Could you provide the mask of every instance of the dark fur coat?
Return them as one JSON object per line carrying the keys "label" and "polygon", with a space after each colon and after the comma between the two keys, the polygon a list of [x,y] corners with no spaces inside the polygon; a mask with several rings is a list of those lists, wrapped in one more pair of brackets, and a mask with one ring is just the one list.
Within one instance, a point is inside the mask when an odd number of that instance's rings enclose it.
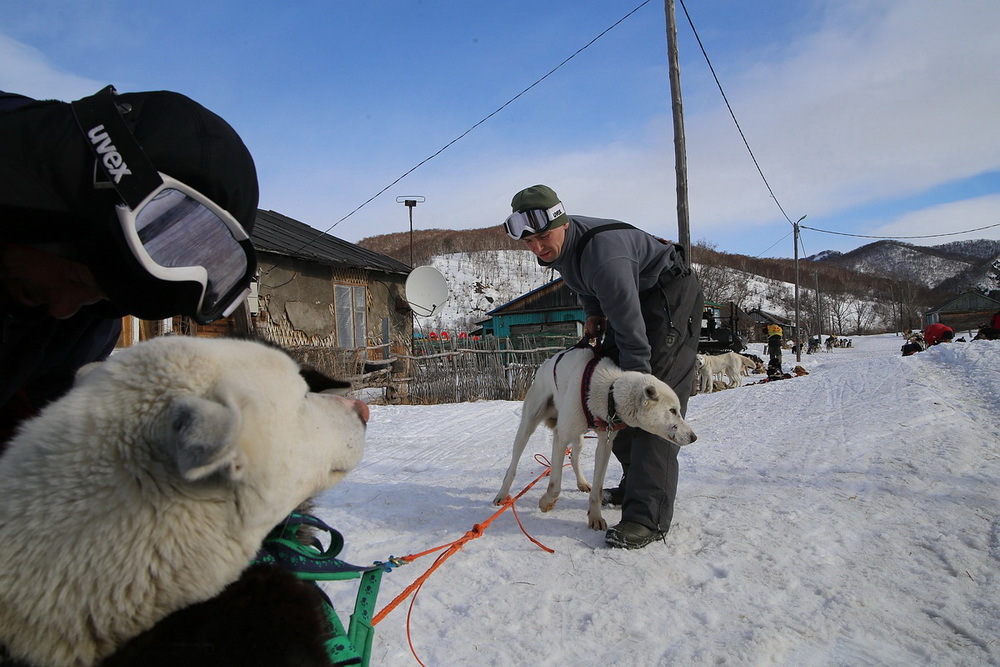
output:
{"label": "dark fur coat", "polygon": [[250,666],[331,667],[323,643],[329,633],[323,606],[323,595],[316,585],[303,581],[275,566],[255,564],[217,597],[175,612],[144,633],[132,639],[102,663],[102,667],[200,667]]}

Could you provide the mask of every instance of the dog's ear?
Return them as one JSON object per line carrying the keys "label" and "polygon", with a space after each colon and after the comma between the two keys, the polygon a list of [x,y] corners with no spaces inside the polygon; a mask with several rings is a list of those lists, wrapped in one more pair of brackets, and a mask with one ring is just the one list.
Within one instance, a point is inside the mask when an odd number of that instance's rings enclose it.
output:
{"label": "dog's ear", "polygon": [[242,454],[236,444],[240,421],[237,411],[231,407],[215,401],[192,396],[173,399],[167,411],[159,433],[153,436],[161,452],[176,465],[177,470],[183,478],[189,481],[195,481],[219,472],[230,479],[239,479],[243,470]]}
{"label": "dog's ear", "polygon": [[310,392],[319,393],[327,393],[337,395],[346,396],[349,392],[352,386],[350,382],[332,378],[313,368],[304,366],[300,368],[300,374],[306,382]]}
{"label": "dog's ear", "polygon": [[655,401],[659,399],[659,395],[655,386],[651,384],[647,384],[644,389],[645,393],[645,399]]}

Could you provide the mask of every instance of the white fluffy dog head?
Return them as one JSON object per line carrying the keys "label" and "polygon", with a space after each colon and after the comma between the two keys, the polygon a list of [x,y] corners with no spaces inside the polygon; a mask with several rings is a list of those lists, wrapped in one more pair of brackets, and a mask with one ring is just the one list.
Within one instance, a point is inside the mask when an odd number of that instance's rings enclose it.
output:
{"label": "white fluffy dog head", "polygon": [[368,410],[361,402],[311,391],[294,360],[276,349],[245,341],[168,337],[141,344],[81,370],[73,389],[22,428],[0,460],[0,640],[15,656],[39,664],[92,664],[175,610],[215,596],[247,566],[267,532],[300,503],[337,482],[360,461]]}
{"label": "white fluffy dog head", "polygon": [[649,374],[631,371],[625,372],[614,381],[613,392],[618,416],[628,425],[637,427],[666,439],[679,446],[683,446],[694,442],[698,438],[681,415],[680,403],[676,394],[670,386]]}

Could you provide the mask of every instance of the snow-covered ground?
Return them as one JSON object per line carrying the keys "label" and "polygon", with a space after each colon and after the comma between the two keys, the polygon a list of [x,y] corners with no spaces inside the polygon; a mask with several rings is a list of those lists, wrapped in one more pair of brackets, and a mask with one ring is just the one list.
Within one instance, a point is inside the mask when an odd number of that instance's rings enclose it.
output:
{"label": "snow-covered ground", "polygon": [[[889,335],[854,338],[854,348],[802,356],[808,376],[693,397],[688,416],[700,439],[682,451],[680,489],[673,526],[665,541],[635,551],[611,550],[586,524],[586,496],[564,478],[564,493],[554,511],[543,515],[536,506],[545,481],[530,489],[516,506],[525,530],[555,553],[545,552],[526,538],[508,510],[436,570],[418,593],[408,622],[415,653],[427,665],[980,665],[1000,663],[1000,341],[952,342],[904,359],[899,353],[902,338]],[[419,552],[454,541],[498,510],[491,503],[506,468],[521,404],[493,401],[439,406],[373,406],[366,453],[360,468],[320,498],[319,514],[346,535],[345,559],[360,564]],[[408,599],[376,626],[372,665],[416,665],[407,640]],[[432,565],[437,552],[384,575],[378,611]],[[518,491],[545,469],[529,455],[549,453],[550,434],[541,428],[528,445],[514,487]],[[353,605],[354,581],[325,585],[344,615]],[[587,440],[584,466],[590,476],[594,440]],[[616,524],[620,512],[606,507],[605,518]],[[613,458],[609,480],[621,474]]]}

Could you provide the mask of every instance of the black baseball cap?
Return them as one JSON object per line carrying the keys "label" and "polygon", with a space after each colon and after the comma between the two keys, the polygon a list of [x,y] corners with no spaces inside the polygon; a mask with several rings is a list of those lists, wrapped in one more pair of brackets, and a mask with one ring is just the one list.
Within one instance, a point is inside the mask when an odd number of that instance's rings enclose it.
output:
{"label": "black baseball cap", "polygon": [[[0,235],[6,241],[60,248],[60,253],[87,264],[111,303],[108,314],[132,314],[145,319],[158,319],[186,313],[189,298],[152,281],[138,268],[114,231],[117,222],[113,207],[121,202],[113,189],[94,188],[101,175],[95,171],[95,158],[76,121],[69,103],[41,100],[0,115],[0,212],[4,222]],[[250,234],[255,220],[259,195],[255,163],[241,138],[225,120],[184,95],[168,91],[124,93],[114,97],[117,109],[155,169],[198,190],[232,215]]]}

